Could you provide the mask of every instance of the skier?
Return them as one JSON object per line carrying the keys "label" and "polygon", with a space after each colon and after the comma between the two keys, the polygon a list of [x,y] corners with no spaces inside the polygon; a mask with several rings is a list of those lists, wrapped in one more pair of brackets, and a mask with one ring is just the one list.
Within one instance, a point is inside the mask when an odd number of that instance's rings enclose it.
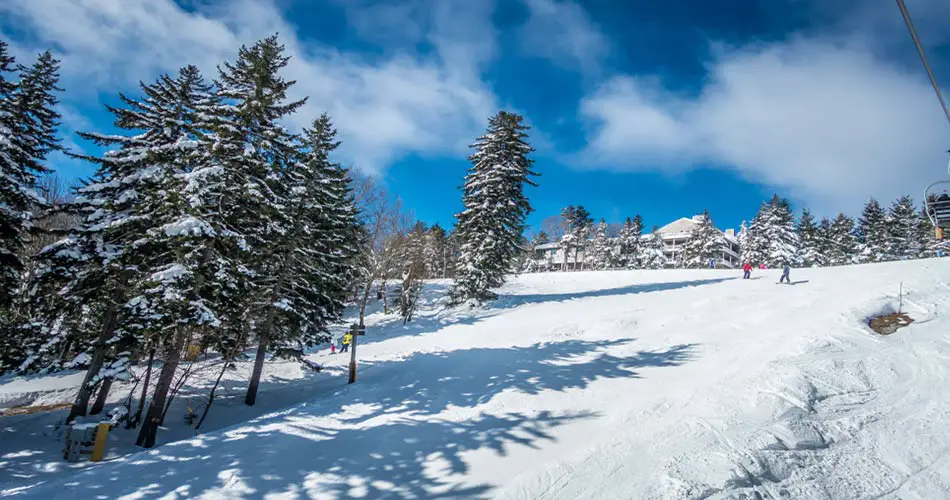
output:
{"label": "skier", "polygon": [[750,279],[751,272],[752,268],[751,263],[747,260],[743,265],[743,273],[744,271],[743,279]]}
{"label": "skier", "polygon": [[346,333],[343,337],[342,344],[341,353],[346,352],[348,352],[350,343],[351,343],[352,339],[352,334],[350,333]]}
{"label": "skier", "polygon": [[336,354],[336,348],[335,341],[333,342],[331,342],[331,354]]}
{"label": "skier", "polygon": [[788,284],[791,284],[790,279],[790,268],[788,263],[787,262],[783,264],[783,272],[780,278],[779,284],[784,282]]}

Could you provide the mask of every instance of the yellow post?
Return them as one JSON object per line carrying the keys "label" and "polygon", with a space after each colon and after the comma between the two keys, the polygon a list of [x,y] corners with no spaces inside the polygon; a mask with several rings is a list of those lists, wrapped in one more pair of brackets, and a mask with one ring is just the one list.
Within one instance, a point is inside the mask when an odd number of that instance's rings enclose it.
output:
{"label": "yellow post", "polygon": [[201,350],[201,346],[196,344],[191,344],[187,346],[187,350],[186,361],[196,361],[199,355]]}
{"label": "yellow post", "polygon": [[104,456],[107,440],[107,436],[111,425],[108,423],[100,423],[97,428],[96,435],[93,448],[90,459],[91,461],[96,462],[101,461]]}

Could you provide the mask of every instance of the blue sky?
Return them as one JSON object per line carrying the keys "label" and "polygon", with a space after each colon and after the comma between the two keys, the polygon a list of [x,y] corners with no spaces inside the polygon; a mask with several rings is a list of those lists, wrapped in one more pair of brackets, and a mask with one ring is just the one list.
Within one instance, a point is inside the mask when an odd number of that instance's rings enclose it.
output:
{"label": "blue sky", "polygon": [[[344,140],[339,160],[379,177],[423,220],[449,226],[460,207],[459,187],[466,170],[466,147],[483,129],[488,116],[501,108],[521,112],[530,121],[540,186],[528,192],[536,211],[528,221],[534,225],[569,204],[580,204],[612,223],[640,212],[649,226],[709,209],[719,227],[733,227],[753,215],[760,202],[777,192],[821,214],[856,213],[869,195],[888,201],[906,192],[917,197],[927,183],[946,176],[948,127],[927,82],[894,2],[829,0],[683,0],[675,2],[588,0],[232,0],[10,0],[0,3],[0,31],[21,58],[50,47],[64,60],[63,108],[68,145],[78,148],[71,130],[110,130],[102,104],[115,102],[116,91],[135,92],[135,84],[191,62],[213,77],[215,65],[234,56],[238,46],[278,31],[294,59],[286,74],[298,80],[297,95],[310,95],[309,105],[289,125],[304,126],[319,112],[329,110]],[[950,4],[944,0],[906,0],[940,78],[950,79]],[[89,175],[91,166],[57,157],[56,168],[68,178]]]}

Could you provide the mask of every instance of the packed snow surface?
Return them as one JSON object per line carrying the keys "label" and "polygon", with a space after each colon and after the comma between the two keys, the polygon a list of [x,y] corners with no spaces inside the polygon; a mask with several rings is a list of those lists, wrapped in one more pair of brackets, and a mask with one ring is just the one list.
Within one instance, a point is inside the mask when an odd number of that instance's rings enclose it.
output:
{"label": "packed snow surface", "polygon": [[[0,492],[17,497],[49,499],[68,491],[75,498],[311,498],[676,499],[845,499],[950,499],[950,260],[926,260],[825,269],[792,270],[793,286],[776,284],[780,270],[755,270],[750,281],[731,271],[633,271],[532,274],[513,278],[496,302],[482,308],[449,308],[442,299],[447,283],[429,283],[418,317],[406,327],[392,315],[372,314],[366,336],[359,337],[360,372],[357,384],[347,386],[343,370],[348,358],[322,350],[309,356],[328,368],[313,376],[274,362],[267,365],[256,414],[239,403],[245,364],[227,393],[238,396],[211,409],[213,425],[203,434],[182,435],[177,415],[159,437],[161,446],[134,454],[128,445],[102,464],[65,465],[49,451],[55,432],[32,429],[50,416],[0,417]],[[59,375],[47,379],[11,380],[0,386],[0,399],[42,391],[59,395],[77,376]],[[916,322],[889,336],[877,336],[866,327],[869,316],[897,310],[902,286],[902,307]],[[267,401],[286,403],[284,408],[266,408]]]}

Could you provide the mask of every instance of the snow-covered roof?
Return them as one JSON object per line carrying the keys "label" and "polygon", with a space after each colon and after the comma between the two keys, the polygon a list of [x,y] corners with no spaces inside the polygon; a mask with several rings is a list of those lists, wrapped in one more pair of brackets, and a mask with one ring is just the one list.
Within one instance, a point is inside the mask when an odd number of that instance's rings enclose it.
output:
{"label": "snow-covered roof", "polygon": [[548,243],[537,245],[534,248],[537,250],[554,249],[558,248],[558,243],[556,242],[550,242],[552,243]]}
{"label": "snow-covered roof", "polygon": [[674,233],[687,233],[693,231],[698,224],[693,219],[684,217],[676,220],[660,228],[659,233],[664,235]]}

